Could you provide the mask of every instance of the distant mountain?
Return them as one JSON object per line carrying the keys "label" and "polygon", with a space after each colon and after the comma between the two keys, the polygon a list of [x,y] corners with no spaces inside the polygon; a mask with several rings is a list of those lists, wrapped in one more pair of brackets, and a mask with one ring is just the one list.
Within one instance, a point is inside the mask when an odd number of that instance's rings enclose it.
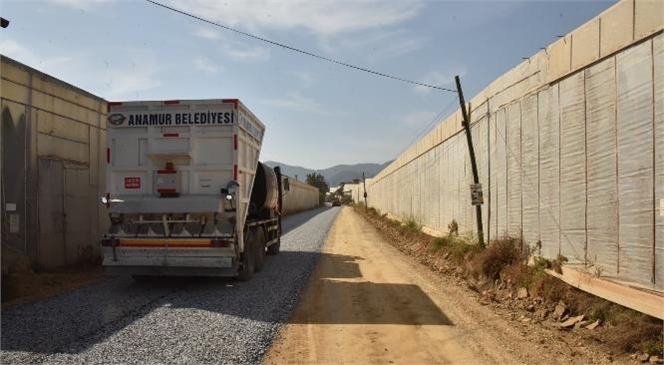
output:
{"label": "distant mountain", "polygon": [[393,161],[389,161],[383,164],[365,163],[350,165],[338,165],[322,170],[316,170],[298,166],[294,166],[274,161],[266,161],[265,164],[271,167],[280,166],[283,174],[294,177],[301,181],[305,180],[307,174],[314,172],[322,174],[329,186],[336,186],[343,182],[349,182],[355,179],[362,179],[362,174],[364,171],[366,179],[373,177]]}

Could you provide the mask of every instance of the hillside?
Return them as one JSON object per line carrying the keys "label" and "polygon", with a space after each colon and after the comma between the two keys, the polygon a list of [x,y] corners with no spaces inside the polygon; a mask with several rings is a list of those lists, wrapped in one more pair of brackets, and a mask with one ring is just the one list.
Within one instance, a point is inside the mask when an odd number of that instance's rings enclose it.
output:
{"label": "hillside", "polygon": [[297,177],[298,180],[304,181],[308,173],[316,172],[322,174],[329,186],[336,186],[340,183],[362,178],[363,171],[366,178],[372,178],[392,161],[389,161],[383,164],[367,163],[356,164],[350,165],[346,164],[336,165],[326,169],[320,170],[316,170],[299,166],[294,166],[275,161],[266,161],[265,164],[271,167],[280,166],[284,174],[293,177]]}

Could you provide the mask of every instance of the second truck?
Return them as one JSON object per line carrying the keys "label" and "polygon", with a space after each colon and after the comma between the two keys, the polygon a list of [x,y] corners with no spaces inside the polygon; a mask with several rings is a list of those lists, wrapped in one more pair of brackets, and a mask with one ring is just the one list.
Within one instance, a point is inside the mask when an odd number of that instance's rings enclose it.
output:
{"label": "second truck", "polygon": [[288,178],[282,177],[278,166],[273,169],[258,161],[266,126],[237,99],[217,100],[186,100],[109,102],[107,130],[107,195],[101,199],[108,209],[110,224],[102,239],[103,266],[107,272],[133,275],[137,279],[159,275],[212,276],[230,276],[247,281],[264,266],[266,254],[276,254],[280,251],[282,197],[288,186]]}

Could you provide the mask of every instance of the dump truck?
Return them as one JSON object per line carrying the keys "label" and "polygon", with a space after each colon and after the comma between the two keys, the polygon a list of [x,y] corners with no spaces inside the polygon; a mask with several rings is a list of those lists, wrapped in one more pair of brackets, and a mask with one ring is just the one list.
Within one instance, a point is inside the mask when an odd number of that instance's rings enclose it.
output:
{"label": "dump truck", "polygon": [[278,254],[280,249],[282,196],[288,188],[288,177],[282,177],[279,167],[271,168],[258,161],[266,126],[238,99],[182,100],[109,102],[107,117],[107,194],[99,199],[107,208],[110,224],[101,241],[104,268],[106,272],[131,275],[138,280],[153,276],[227,276],[247,281],[264,267],[266,254]]}

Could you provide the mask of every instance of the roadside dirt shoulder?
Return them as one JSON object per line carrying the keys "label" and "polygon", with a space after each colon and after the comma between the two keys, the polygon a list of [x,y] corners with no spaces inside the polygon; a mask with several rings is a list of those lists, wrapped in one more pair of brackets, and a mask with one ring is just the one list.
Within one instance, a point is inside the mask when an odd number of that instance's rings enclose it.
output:
{"label": "roadside dirt shoulder", "polygon": [[92,267],[81,269],[73,268],[56,270],[49,272],[35,273],[30,270],[13,273],[9,276],[2,279],[2,310],[13,308],[13,307],[45,299],[104,279],[105,277],[101,267]]}
{"label": "roadside dirt shoulder", "polygon": [[350,208],[344,207],[328,237],[321,259],[299,306],[264,359],[265,364],[334,363],[400,363],[409,364],[458,363],[545,364],[606,362],[590,349],[567,343],[550,330],[511,320],[500,315],[479,303],[474,292],[460,286],[450,278],[437,276],[425,267],[384,241],[373,227]]}

